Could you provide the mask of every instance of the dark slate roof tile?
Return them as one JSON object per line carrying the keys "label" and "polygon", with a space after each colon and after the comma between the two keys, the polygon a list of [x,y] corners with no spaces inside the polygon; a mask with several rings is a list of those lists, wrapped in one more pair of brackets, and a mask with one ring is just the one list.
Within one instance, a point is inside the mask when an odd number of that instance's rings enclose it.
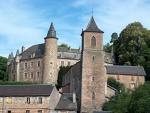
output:
{"label": "dark slate roof tile", "polygon": [[[28,60],[34,58],[42,58],[44,55],[44,48],[45,44],[36,44],[38,45],[34,45],[30,47],[27,49],[22,53],[21,54],[22,58],[21,56],[21,60]],[[59,54],[58,58],[62,58],[60,57],[65,58],[76,59],[80,59],[80,54],[79,56],[80,52],[79,49],[71,49],[59,47],[58,50],[58,52],[63,52],[62,56],[60,55]]]}
{"label": "dark slate roof tile", "polygon": [[53,23],[51,21],[51,24],[46,38],[56,38],[56,33]]}
{"label": "dark slate roof tile", "polygon": [[146,74],[144,68],[141,66],[124,66],[118,65],[115,65],[111,66],[106,66],[107,74],[114,74],[129,75],[134,75],[145,76]]}
{"label": "dark slate roof tile", "polygon": [[21,56],[21,60],[24,60],[29,59],[33,57],[34,58],[39,58],[43,57],[44,53],[44,46],[46,45],[42,44],[37,44],[39,45],[34,45],[30,47],[27,49],[22,53],[21,54],[22,58]]}
{"label": "dark slate roof tile", "polygon": [[62,95],[59,102],[58,103],[55,109],[56,110],[63,110],[76,111],[77,110],[77,106],[76,103],[73,103],[73,95],[68,93],[66,93],[62,94]]}
{"label": "dark slate roof tile", "polygon": [[0,97],[16,97],[31,96],[49,96],[51,93],[54,87],[51,85],[0,85]]}
{"label": "dark slate roof tile", "polygon": [[92,16],[89,23],[88,24],[87,28],[84,30],[87,32],[96,32],[105,33],[101,30],[100,30],[96,24],[96,23],[93,16]]}

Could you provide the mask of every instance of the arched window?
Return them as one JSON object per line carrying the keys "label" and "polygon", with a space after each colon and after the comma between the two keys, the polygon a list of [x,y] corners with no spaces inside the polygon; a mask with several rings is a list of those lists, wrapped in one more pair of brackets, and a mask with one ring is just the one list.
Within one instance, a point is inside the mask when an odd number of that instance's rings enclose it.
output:
{"label": "arched window", "polygon": [[95,94],[96,93],[92,92],[92,100],[95,100]]}
{"label": "arched window", "polygon": [[92,57],[93,65],[95,62],[95,56]]}
{"label": "arched window", "polygon": [[96,46],[96,38],[93,36],[91,39],[91,46],[94,47]]}

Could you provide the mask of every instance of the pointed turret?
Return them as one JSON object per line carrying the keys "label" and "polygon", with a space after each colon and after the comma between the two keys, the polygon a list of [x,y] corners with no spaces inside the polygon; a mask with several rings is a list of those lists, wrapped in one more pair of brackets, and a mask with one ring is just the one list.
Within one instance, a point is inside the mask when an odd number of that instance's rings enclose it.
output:
{"label": "pointed turret", "polygon": [[53,23],[51,23],[47,36],[45,39],[45,46],[43,62],[44,62],[43,65],[44,63],[43,68],[43,83],[48,84],[56,84],[57,82],[57,77],[58,73],[57,70],[58,72],[57,67],[57,42],[58,38],[56,37],[56,33],[55,29],[53,25]]}
{"label": "pointed turret", "polygon": [[19,54],[19,50],[16,51],[16,56],[20,55]]}
{"label": "pointed turret", "polygon": [[15,58],[14,57],[13,53],[12,51],[10,55],[11,59]]}
{"label": "pointed turret", "polygon": [[49,30],[47,34],[47,37],[45,38],[56,38],[56,32],[53,24],[52,21],[49,29]]}
{"label": "pointed turret", "polygon": [[83,31],[86,32],[94,32],[105,33],[101,30],[100,30],[96,24],[96,23],[93,16],[92,16],[89,22],[87,28]]}

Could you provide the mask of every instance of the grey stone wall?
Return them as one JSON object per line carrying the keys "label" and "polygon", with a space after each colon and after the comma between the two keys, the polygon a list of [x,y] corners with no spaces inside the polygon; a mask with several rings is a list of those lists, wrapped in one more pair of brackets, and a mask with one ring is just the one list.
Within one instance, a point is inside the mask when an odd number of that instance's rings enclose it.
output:
{"label": "grey stone wall", "polygon": [[35,58],[37,59],[26,60],[20,61],[20,81],[27,82],[38,83],[42,83],[43,78],[42,74],[43,76],[43,59],[39,58]]}

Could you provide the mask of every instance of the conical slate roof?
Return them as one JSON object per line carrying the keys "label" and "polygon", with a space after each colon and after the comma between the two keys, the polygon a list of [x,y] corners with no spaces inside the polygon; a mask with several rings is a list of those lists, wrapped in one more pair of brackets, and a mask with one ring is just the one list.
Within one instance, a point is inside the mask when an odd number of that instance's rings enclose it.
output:
{"label": "conical slate roof", "polygon": [[16,56],[20,55],[19,54],[19,50],[16,51]]}
{"label": "conical slate roof", "polygon": [[94,32],[105,33],[101,30],[100,30],[96,24],[96,23],[93,16],[92,16],[89,23],[88,24],[87,29],[86,27],[85,31],[90,32]]}
{"label": "conical slate roof", "polygon": [[51,38],[52,36],[52,38],[56,38],[56,33],[53,23],[51,21],[51,24],[49,30],[47,34],[47,38]]}

